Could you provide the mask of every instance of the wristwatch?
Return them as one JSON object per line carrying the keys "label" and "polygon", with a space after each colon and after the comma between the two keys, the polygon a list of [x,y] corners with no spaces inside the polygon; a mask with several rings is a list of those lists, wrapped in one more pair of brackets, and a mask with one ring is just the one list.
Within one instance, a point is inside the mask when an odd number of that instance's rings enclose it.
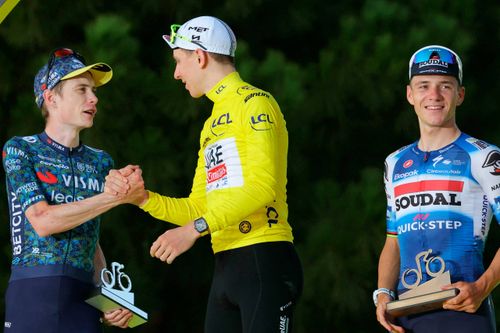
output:
{"label": "wristwatch", "polygon": [[389,295],[394,301],[396,298],[395,292],[386,288],[379,288],[373,292],[373,301],[376,307],[378,304],[378,295],[382,293]]}
{"label": "wristwatch", "polygon": [[206,221],[203,217],[201,217],[199,218],[194,220],[194,226],[195,230],[201,234],[203,236],[207,234],[208,234],[208,225]]}

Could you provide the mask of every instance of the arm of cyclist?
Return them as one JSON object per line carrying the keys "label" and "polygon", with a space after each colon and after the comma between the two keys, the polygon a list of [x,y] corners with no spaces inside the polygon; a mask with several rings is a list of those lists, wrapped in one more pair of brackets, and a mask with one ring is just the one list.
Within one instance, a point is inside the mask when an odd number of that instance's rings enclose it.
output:
{"label": "arm of cyclist", "polygon": [[54,234],[63,232],[74,228],[99,215],[120,204],[119,200],[115,196],[105,193],[101,193],[97,195],[83,200],[57,205],[50,205],[45,201],[38,202],[30,206],[26,211],[26,216],[33,227],[39,236],[44,237]]}
{"label": "arm of cyclist", "polygon": [[[399,245],[396,237],[387,237],[385,244],[380,256],[378,270],[378,288],[385,288],[390,290],[394,290],[398,279],[400,264],[400,258]],[[390,332],[395,332],[402,333],[406,331],[403,328],[393,323],[393,319],[386,311],[387,303],[393,300],[390,296],[384,293],[381,293],[377,296],[378,300],[376,312],[377,319],[382,326]]]}
{"label": "arm of cyclist", "polygon": [[500,249],[498,249],[494,258],[486,271],[482,274],[480,278],[474,282],[468,282],[460,281],[443,287],[443,289],[457,288],[461,291],[457,296],[445,302],[443,306],[444,309],[467,312],[472,313],[476,312],[484,300],[500,282]]}

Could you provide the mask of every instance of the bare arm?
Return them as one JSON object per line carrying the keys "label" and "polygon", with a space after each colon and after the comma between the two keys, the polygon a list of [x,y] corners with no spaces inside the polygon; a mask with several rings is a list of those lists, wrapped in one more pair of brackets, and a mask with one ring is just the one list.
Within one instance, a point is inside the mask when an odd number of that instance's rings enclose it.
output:
{"label": "bare arm", "polygon": [[[378,288],[386,288],[390,290],[395,290],[398,279],[400,267],[400,255],[399,246],[397,238],[387,237],[386,242],[380,256],[378,270]],[[384,328],[391,332],[404,332],[403,328],[393,324],[392,319],[386,312],[386,304],[392,300],[390,296],[384,293],[378,294],[378,303],[376,312],[377,316],[377,319]]]}
{"label": "bare arm", "polygon": [[79,201],[57,205],[49,205],[45,200],[32,205],[26,211],[26,216],[39,236],[44,237],[54,234],[63,232],[74,228],[99,215],[120,204],[119,198],[107,193],[102,193],[95,196]]}

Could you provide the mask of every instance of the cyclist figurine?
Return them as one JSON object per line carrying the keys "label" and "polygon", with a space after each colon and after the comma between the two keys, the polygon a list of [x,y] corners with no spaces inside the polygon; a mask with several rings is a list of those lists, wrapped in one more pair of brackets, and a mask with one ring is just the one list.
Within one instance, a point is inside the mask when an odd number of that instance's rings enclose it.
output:
{"label": "cyclist figurine", "polygon": [[[132,186],[138,169],[130,166],[111,174],[106,184],[110,193],[121,192],[121,186],[129,191],[127,200],[136,204],[156,218],[179,225],[160,236],[151,247],[151,255],[169,263],[192,246],[198,238],[210,233],[215,257],[215,271],[205,319],[205,333],[259,332],[291,332],[293,311],[302,288],[302,268],[292,242],[292,231],[288,221],[288,210],[286,198],[288,136],[283,116],[277,103],[271,94],[243,81],[236,70],[234,62],[236,39],[228,25],[215,17],[204,16],[192,19],[182,25],[172,25],[170,36],[162,36],[173,50],[173,57],[176,63],[174,78],[182,81],[192,97],[197,98],[206,95],[214,104],[211,116],[206,121],[200,137],[200,147],[192,190],[189,198],[172,198]],[[129,184],[123,176],[129,176]]]}
{"label": "cyclist figurine", "polygon": [[[47,64],[40,69],[34,80],[36,103],[45,119],[45,129],[43,133],[29,136],[11,138],[3,147],[3,164],[6,174],[12,250],[13,254],[10,279],[6,292],[5,332],[61,332],[101,332],[101,313],[85,302],[99,280],[100,271],[105,265],[104,255],[99,244],[100,214],[119,204],[115,197],[103,192],[105,177],[113,165],[113,160],[107,153],[81,144],[79,135],[81,130],[92,127],[97,110],[96,87],[106,84],[112,77],[112,69],[104,63],[86,65],[83,57],[71,49],[61,48],[52,52]],[[125,327],[132,315],[129,310],[115,310],[103,315],[103,320],[110,325]]]}
{"label": "cyclist figurine", "polygon": [[[464,100],[465,90],[462,84],[462,61],[454,51],[440,45],[431,45],[422,48],[414,53],[409,62],[409,83],[406,90],[407,100],[414,108],[419,122],[420,134],[419,140],[392,153],[386,158],[384,180],[388,204],[387,209],[387,238],[380,256],[378,272],[378,289],[374,293],[377,318],[381,325],[391,332],[436,333],[440,332],[483,333],[496,332],[493,306],[490,294],[500,281],[500,253],[499,249],[486,270],[483,266],[483,253],[493,213],[500,222],[500,152],[497,147],[461,132],[457,126],[455,115],[456,109]],[[411,287],[427,282],[444,270],[443,264],[450,273],[452,283],[443,289],[459,288],[458,295],[444,302],[442,309],[393,319],[386,311],[387,303]]]}

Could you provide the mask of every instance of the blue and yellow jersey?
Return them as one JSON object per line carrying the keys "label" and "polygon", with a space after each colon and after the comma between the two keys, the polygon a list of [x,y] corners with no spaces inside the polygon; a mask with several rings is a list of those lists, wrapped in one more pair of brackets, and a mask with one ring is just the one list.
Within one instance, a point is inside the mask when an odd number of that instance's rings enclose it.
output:
{"label": "blue and yellow jersey", "polygon": [[286,199],[288,135],[284,118],[276,101],[269,93],[250,85],[242,80],[237,72],[233,72],[220,81],[206,96],[214,102],[212,113],[205,123],[200,138],[200,150],[191,193],[188,198],[170,198],[153,192],[149,193],[150,199],[142,208],[156,218],[179,225],[183,225],[200,217],[205,218],[210,228],[214,253],[263,242],[293,241],[291,228],[288,222],[288,209]]}

